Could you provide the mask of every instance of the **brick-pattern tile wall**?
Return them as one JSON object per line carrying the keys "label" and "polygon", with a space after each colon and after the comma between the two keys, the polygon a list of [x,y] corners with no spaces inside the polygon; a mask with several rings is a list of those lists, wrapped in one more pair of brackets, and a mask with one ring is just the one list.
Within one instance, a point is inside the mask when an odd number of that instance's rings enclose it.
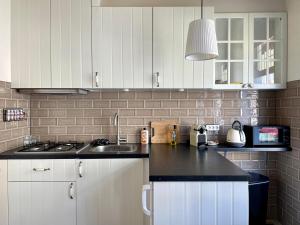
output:
{"label": "brick-pattern tile wall", "polygon": [[[239,91],[216,91],[208,90],[176,92],[178,91],[159,91],[136,91],[124,92],[120,91],[106,92],[93,92],[86,95],[31,95],[31,134],[43,140],[64,141],[72,140],[83,141],[90,141],[93,139],[106,137],[115,142],[116,130],[112,123],[114,113],[118,112],[120,116],[121,132],[121,136],[126,137],[129,142],[139,142],[140,138],[140,130],[144,127],[150,128],[150,121],[154,121],[173,118],[177,120],[182,126],[180,135],[184,143],[189,137],[189,127],[195,123],[215,123],[221,125],[221,130],[219,134],[219,140],[224,141],[227,130],[235,119],[239,120],[244,124],[266,124],[275,123],[275,92]],[[276,154],[269,154],[267,164],[265,154],[261,153],[236,153],[227,155],[234,163],[247,170],[259,172],[270,176],[272,181],[270,191],[269,217],[273,218],[276,217]]]}
{"label": "brick-pattern tile wall", "polygon": [[300,225],[300,81],[288,82],[288,89],[278,92],[276,100],[276,113],[277,123],[283,125],[287,125],[291,127],[291,145],[294,150],[290,152],[280,153],[278,159],[278,182],[279,180],[278,189],[278,217],[283,225]]}
{"label": "brick-pattern tile wall", "polygon": [[29,116],[29,112],[30,96],[17,93],[16,91],[11,89],[10,83],[6,82],[0,81],[0,137],[0,152],[1,152],[17,147],[21,146],[23,143],[23,137],[30,134],[29,119],[23,121],[13,122],[3,122],[3,108],[12,108],[17,107],[24,108],[27,115]]}

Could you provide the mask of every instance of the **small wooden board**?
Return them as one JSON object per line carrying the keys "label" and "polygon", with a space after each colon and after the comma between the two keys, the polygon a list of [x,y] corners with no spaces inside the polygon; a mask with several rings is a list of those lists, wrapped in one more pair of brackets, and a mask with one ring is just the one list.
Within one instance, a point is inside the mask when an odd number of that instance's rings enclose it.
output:
{"label": "small wooden board", "polygon": [[181,143],[179,142],[180,132],[179,134],[180,128],[177,120],[162,120],[164,121],[159,121],[151,122],[151,143],[170,143],[171,140],[170,129],[172,125],[176,125],[177,127],[177,139],[176,137],[177,143]]}

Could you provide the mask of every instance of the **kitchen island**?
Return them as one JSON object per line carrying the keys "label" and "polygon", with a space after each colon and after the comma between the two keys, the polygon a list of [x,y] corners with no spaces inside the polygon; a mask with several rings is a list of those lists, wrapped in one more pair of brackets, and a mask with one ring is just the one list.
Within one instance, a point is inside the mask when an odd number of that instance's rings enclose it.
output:
{"label": "kitchen island", "polygon": [[235,224],[244,225],[248,224],[249,211],[248,182],[248,173],[247,173],[212,149],[204,150],[199,150],[195,147],[191,146],[183,145],[172,146],[163,144],[151,144],[150,165],[150,169],[149,173],[150,185],[144,187],[144,192],[151,189],[152,195],[152,209],[148,210],[144,204],[144,212],[152,217],[153,225],[190,225],[194,224],[213,225],[221,224],[224,225],[231,225]]}

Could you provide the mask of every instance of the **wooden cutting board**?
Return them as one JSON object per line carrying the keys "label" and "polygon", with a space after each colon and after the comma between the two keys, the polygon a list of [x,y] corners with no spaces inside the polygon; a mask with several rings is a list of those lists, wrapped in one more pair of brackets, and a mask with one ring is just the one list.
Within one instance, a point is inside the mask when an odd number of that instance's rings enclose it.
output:
{"label": "wooden cutting board", "polygon": [[162,120],[164,121],[159,121],[151,122],[151,143],[170,143],[171,139],[170,131],[170,127],[173,125],[176,125],[177,127],[177,139],[176,137],[177,143],[180,143],[179,140],[180,135],[179,134],[180,128],[177,121],[175,120]]}

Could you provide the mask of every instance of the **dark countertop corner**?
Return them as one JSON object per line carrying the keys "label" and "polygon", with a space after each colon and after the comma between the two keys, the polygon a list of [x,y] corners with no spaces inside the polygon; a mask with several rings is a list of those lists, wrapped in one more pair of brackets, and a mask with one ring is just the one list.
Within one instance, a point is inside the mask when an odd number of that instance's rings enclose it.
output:
{"label": "dark countertop corner", "polygon": [[216,181],[248,181],[249,176],[247,172],[246,172],[230,161],[222,156],[216,151],[212,149],[209,149],[205,151],[200,151],[195,147],[183,144],[178,145],[174,147],[166,144],[151,144],[150,171],[150,181]]}

